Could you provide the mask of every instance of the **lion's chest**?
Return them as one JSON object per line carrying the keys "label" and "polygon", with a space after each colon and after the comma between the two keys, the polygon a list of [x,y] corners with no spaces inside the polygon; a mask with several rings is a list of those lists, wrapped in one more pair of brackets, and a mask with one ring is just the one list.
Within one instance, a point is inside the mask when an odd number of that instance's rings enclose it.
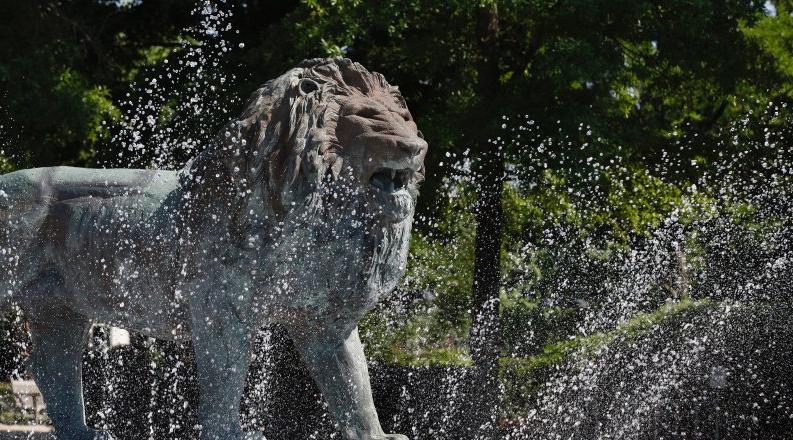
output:
{"label": "lion's chest", "polygon": [[276,320],[306,322],[319,324],[346,323],[357,320],[395,287],[405,268],[410,227],[409,221],[397,227],[373,229],[352,225],[330,228],[296,228],[281,236],[279,241],[265,256],[259,277],[262,281],[258,297]]}

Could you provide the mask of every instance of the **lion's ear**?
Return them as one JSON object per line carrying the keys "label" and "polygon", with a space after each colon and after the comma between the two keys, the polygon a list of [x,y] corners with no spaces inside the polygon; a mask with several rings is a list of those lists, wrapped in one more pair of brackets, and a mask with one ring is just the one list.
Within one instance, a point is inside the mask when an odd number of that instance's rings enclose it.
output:
{"label": "lion's ear", "polygon": [[319,84],[313,80],[309,78],[302,78],[299,82],[297,87],[301,95],[304,96],[316,91],[319,90]]}

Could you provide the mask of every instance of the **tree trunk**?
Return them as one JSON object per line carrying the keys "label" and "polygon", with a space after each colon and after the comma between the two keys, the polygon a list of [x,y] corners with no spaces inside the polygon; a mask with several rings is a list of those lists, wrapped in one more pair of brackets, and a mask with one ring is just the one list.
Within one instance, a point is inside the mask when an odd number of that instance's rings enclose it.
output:
{"label": "tree trunk", "polygon": [[[498,376],[501,345],[500,337],[499,289],[501,280],[500,265],[500,254],[502,242],[503,214],[502,204],[504,163],[502,154],[488,139],[491,130],[480,126],[480,132],[475,136],[479,165],[479,186],[477,194],[475,256],[472,292],[470,347],[473,364],[473,372],[470,401],[473,406],[469,414],[468,432],[474,439],[492,439],[498,436],[496,424],[501,396]],[[477,69],[479,78],[477,90],[479,101],[475,116],[477,120],[496,122],[499,116],[489,103],[495,102],[499,87],[498,48],[498,14],[496,3],[480,6],[477,19],[477,41],[480,57]]]}
{"label": "tree trunk", "polygon": [[500,311],[499,290],[501,278],[500,267],[500,253],[502,241],[503,214],[502,207],[502,182],[503,160],[499,157],[489,157],[482,171],[482,178],[477,200],[475,254],[472,303],[472,324],[470,338],[470,345],[474,374],[473,399],[470,401],[476,405],[472,419],[478,434],[475,438],[487,439],[496,438],[495,423],[499,413],[500,395],[500,386],[498,378],[501,346],[500,335]]}

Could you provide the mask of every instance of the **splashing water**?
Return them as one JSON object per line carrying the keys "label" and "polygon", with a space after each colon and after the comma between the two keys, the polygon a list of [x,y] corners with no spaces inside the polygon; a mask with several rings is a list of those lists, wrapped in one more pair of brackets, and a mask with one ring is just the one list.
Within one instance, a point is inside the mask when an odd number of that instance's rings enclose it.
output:
{"label": "splashing water", "polygon": [[[500,423],[507,439],[680,438],[773,437],[773,433],[791,432],[793,416],[789,353],[793,350],[790,295],[793,227],[793,150],[778,120],[788,109],[772,104],[761,114],[735,122],[729,143],[714,145],[717,159],[707,167],[686,157],[698,145],[680,139],[636,180],[626,157],[602,154],[604,147],[583,124],[576,139],[543,136],[528,116],[504,121],[504,134],[491,142],[507,152],[507,193],[551,199],[549,216],[522,241],[507,245],[502,309],[508,322],[503,370],[504,409]],[[218,67],[232,47],[224,36],[231,32],[229,9],[204,1],[193,11],[200,24],[187,30],[180,49],[161,62],[168,67],[144,73],[126,96],[112,142],[122,147],[116,157],[99,157],[104,166],[176,169],[202,149],[240,103],[226,100],[236,78],[220,76]],[[87,392],[100,396],[89,409],[94,426],[109,429],[124,427],[129,407],[146,413],[147,426],[127,427],[139,438],[189,438],[196,431],[194,407],[197,391],[189,346],[134,337],[129,348],[111,348],[104,330],[95,333],[86,361],[99,383]],[[415,438],[453,438],[466,409],[463,401],[469,370],[464,366],[406,370],[395,373],[382,366],[373,368],[373,377],[386,377],[382,399],[399,400],[384,423]],[[465,352],[465,337],[450,331],[446,341],[430,341],[423,317],[445,313],[434,304],[435,293],[458,283],[420,265],[439,253],[464,254],[469,244],[455,237],[438,241],[445,218],[418,218],[428,243],[437,246],[411,261],[418,268],[404,282],[395,298],[381,307],[388,332],[418,322],[420,343]],[[248,428],[262,429],[266,419],[282,409],[267,401],[276,390],[277,349],[271,329],[259,333],[253,371],[244,400],[244,420]],[[684,169],[698,176],[692,184],[666,202],[665,216],[640,222],[644,232],[625,240],[615,229],[581,228],[581,224],[614,215],[614,200],[637,204],[657,202],[671,190],[668,181]],[[449,176],[442,187],[452,203],[468,203],[476,188],[476,158],[450,153],[445,160]],[[305,410],[321,412],[307,438],[333,437],[329,413],[319,402]],[[549,353],[532,342],[543,332],[553,344]],[[512,312],[514,304],[528,304],[524,315]],[[1,258],[15,259],[14,249],[2,249]],[[760,141],[743,136],[749,130],[762,133]],[[552,323],[550,330],[541,328],[544,319]],[[642,196],[647,187],[659,190]],[[135,374],[133,389],[127,374]]]}
{"label": "splashing water", "polygon": [[[723,156],[683,193],[679,203],[646,238],[618,252],[605,266],[614,277],[601,286],[606,294],[586,309],[569,363],[542,386],[536,407],[523,417],[508,438],[773,438],[790,431],[792,414],[790,404],[791,384],[789,353],[790,307],[791,211],[791,147],[782,131],[770,125],[779,114],[781,106],[771,104],[760,118],[763,139],[757,142],[734,135],[733,144],[742,148],[732,157]],[[737,121],[731,132],[740,133],[750,120]],[[585,290],[588,286],[573,283],[573,287]],[[679,167],[671,156],[666,163]]]}
{"label": "splashing water", "polygon": [[[787,138],[785,105],[771,103],[763,113],[734,122],[728,140],[709,147],[680,138],[642,173],[634,174],[624,157],[603,155],[607,148],[582,125],[585,140],[543,136],[529,117],[504,122],[504,135],[491,141],[498,150],[507,152],[507,201],[513,192],[552,202],[518,242],[506,244],[502,306],[504,353],[502,360],[502,435],[508,439],[677,438],[783,438],[793,427],[790,327],[790,297],[793,226],[793,148]],[[467,263],[464,257],[473,243],[460,238],[461,225],[448,218],[420,217],[419,239],[433,244],[412,257],[414,268],[393,301],[383,308],[387,327],[408,328],[418,325],[417,338],[424,347],[414,348],[419,364],[428,347],[465,346],[464,337],[451,331],[446,342],[437,340],[427,323],[444,315],[448,306],[420,306],[438,290],[448,295],[461,280],[448,273]],[[466,382],[469,370],[457,368],[424,376],[436,378],[434,387],[425,384],[406,387],[426,398],[428,388],[441,391],[428,406],[413,401],[423,418],[404,413],[393,422],[417,438],[455,438],[466,415],[459,390],[447,384]],[[473,208],[470,195],[477,187],[476,160],[465,151],[461,156],[448,152],[446,162],[451,170],[442,190],[448,195],[454,218],[472,221],[459,213]],[[643,222],[640,234],[623,239],[618,228],[587,227],[587,220],[609,218],[610,212],[625,208],[618,203],[629,204],[662,204],[666,215]],[[718,151],[710,165],[689,159],[692,151]],[[697,178],[680,191],[669,182],[687,172]],[[449,267],[433,267],[438,260],[453,261]],[[539,348],[535,339],[550,344]]]}
{"label": "splashing water", "polygon": [[[699,177],[669,205],[666,216],[649,223],[644,233],[625,242],[611,230],[581,228],[587,214],[604,216],[604,210],[614,209],[616,196],[632,203],[654,203],[643,198],[641,185],[665,187],[664,179],[681,170],[688,149],[701,146],[677,142],[675,155],[665,151],[660,162],[640,181],[629,175],[626,161],[596,153],[604,148],[595,139],[543,138],[528,117],[504,124],[505,135],[492,141],[498,147],[517,152],[508,159],[507,187],[541,198],[547,190],[563,212],[523,242],[507,246],[507,262],[502,305],[507,353],[502,361],[504,387],[503,434],[508,439],[677,438],[783,438],[793,427],[793,378],[790,374],[790,297],[793,226],[793,150],[779,121],[783,105],[770,104],[764,114],[750,119],[763,138],[758,141],[739,134],[748,131],[750,117],[736,122],[731,130],[734,156],[721,153],[729,147],[720,142],[718,158],[709,167],[690,161]],[[514,305],[534,301],[546,314],[573,313],[573,325],[547,340],[555,343],[541,351],[531,348],[531,338],[542,333],[543,319],[529,313],[517,325],[509,321]],[[445,189],[452,199],[463,197],[478,182],[471,159],[464,157],[452,166],[458,173],[447,181]],[[453,432],[455,423],[435,422],[439,432]],[[558,319],[552,324],[565,327],[565,319]],[[544,268],[542,277],[536,274],[537,265]]]}
{"label": "splashing water", "polygon": [[219,67],[234,48],[227,40],[232,31],[231,22],[233,11],[226,3],[203,1],[191,13],[200,22],[195,26],[185,29],[179,41],[180,47],[161,60],[161,64],[149,69],[137,81],[132,83],[124,101],[120,104],[122,115],[116,123],[117,129],[111,141],[118,152],[117,156],[104,158],[104,165],[111,167],[123,167],[140,166],[161,169],[175,169],[181,167],[187,159],[194,157],[215,135],[216,128],[228,121],[241,103],[231,92],[237,78],[222,73]]}

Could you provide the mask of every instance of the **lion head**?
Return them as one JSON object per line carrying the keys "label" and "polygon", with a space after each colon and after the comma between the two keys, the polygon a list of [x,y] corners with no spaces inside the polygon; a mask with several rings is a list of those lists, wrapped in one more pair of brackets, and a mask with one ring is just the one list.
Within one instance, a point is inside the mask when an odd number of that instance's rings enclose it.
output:
{"label": "lion head", "polygon": [[251,95],[241,116],[221,131],[214,144],[186,167],[192,186],[212,189],[203,193],[217,198],[220,192],[235,194],[237,201],[228,201],[240,211],[251,205],[243,202],[259,194],[266,199],[275,217],[283,216],[308,195],[330,185],[339,185],[368,199],[369,214],[388,224],[400,223],[411,217],[415,207],[418,185],[424,177],[423,161],[428,148],[397,87],[391,86],[381,74],[370,72],[361,65],[348,59],[309,59],[279,77],[267,82]]}

